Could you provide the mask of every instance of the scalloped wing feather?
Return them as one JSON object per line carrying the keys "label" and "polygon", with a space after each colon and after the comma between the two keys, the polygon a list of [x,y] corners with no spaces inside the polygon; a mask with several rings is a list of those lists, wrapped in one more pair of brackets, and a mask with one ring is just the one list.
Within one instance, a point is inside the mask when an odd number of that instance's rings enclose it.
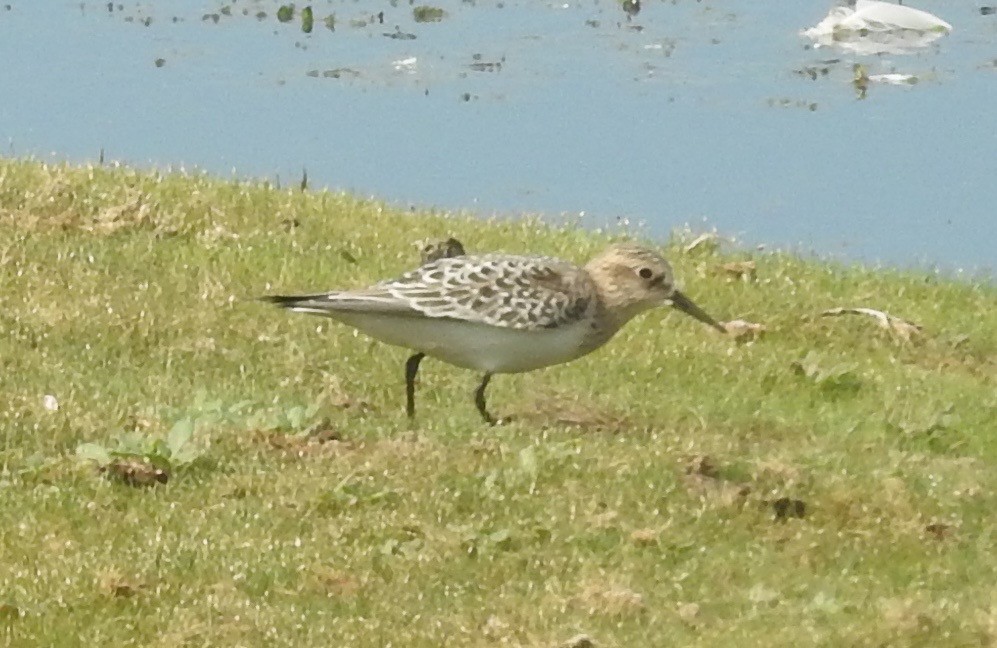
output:
{"label": "scalloped wing feather", "polygon": [[595,306],[595,287],[588,275],[581,268],[553,258],[494,255],[484,255],[475,257],[444,258],[416,269],[395,280],[380,283],[369,290],[352,293],[358,297],[381,299],[390,295],[396,305],[404,304],[428,317],[457,319],[520,330],[550,329],[578,321]]}

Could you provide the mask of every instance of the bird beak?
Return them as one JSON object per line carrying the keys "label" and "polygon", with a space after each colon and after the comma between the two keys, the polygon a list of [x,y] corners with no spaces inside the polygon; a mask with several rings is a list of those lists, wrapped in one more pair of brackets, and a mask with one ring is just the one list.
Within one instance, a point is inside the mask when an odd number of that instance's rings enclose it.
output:
{"label": "bird beak", "polygon": [[672,306],[700,321],[726,334],[727,330],[681,292],[676,289],[668,300]]}

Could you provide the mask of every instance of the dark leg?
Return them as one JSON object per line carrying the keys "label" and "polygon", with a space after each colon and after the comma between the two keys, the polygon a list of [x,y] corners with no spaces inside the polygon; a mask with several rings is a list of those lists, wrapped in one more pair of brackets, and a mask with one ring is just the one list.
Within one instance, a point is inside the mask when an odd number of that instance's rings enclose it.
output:
{"label": "dark leg", "polygon": [[406,392],[407,399],[406,404],[406,410],[408,418],[413,418],[415,414],[415,403],[414,399],[415,393],[415,386],[414,381],[416,377],[420,362],[426,355],[420,352],[413,355],[407,360],[405,368]]}
{"label": "dark leg", "polygon": [[491,373],[485,373],[477,389],[475,390],[474,399],[475,404],[484,421],[490,425],[495,425],[496,421],[488,412],[486,408],[485,391],[490,381],[491,377]]}

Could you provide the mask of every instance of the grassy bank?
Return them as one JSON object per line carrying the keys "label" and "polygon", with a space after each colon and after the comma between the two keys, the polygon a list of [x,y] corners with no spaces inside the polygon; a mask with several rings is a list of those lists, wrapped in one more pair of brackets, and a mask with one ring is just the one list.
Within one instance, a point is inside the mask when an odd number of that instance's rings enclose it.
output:
{"label": "grassy bank", "polygon": [[[407,213],[354,197],[184,176],[0,160],[0,645],[321,646],[553,646],[584,632],[599,646],[989,645],[997,642],[997,289],[918,274],[842,267],[775,254],[726,253],[677,239],[666,248],[687,293],[719,320],[744,319],[767,327],[759,339],[734,341],[664,309],[638,318],[604,349],[569,365],[493,380],[489,407],[512,422],[492,429],[482,426],[469,398],[478,376],[427,359],[420,374],[420,413],[414,426],[404,420],[403,350],[379,345],[325,320],[282,312],[250,299],[263,293],[358,286],[398,274],[419,262],[414,240],[456,236],[472,251],[538,252],[583,261],[606,244],[606,236],[519,220],[488,222],[429,213]],[[909,340],[863,316],[820,316],[837,306],[871,306],[924,327]],[[164,472],[145,476],[138,460],[97,471],[116,448],[147,456]],[[754,279],[728,265],[753,261]]]}

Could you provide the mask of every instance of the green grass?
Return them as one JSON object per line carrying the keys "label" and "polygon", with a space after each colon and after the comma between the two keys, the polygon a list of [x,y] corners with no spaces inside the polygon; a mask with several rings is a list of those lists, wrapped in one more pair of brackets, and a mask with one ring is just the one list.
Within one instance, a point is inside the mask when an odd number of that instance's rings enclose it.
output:
{"label": "green grass", "polygon": [[[684,249],[681,235],[666,248],[687,293],[719,320],[741,318],[767,326],[761,339],[739,344],[669,310],[652,311],[633,322],[602,350],[568,365],[493,380],[489,407],[512,423],[483,427],[470,400],[477,375],[429,360],[422,365],[417,422],[405,421],[402,367],[407,351],[379,345],[325,319],[286,313],[251,299],[263,293],[359,286],[400,273],[419,262],[414,240],[457,236],[470,251],[538,252],[583,261],[604,246],[609,236],[522,219],[485,222],[456,214],[410,213],[356,197],[191,176],[1,160],[0,182],[0,644],[12,646],[108,645],[217,646],[553,646],[583,632],[600,646],[991,645],[997,638],[997,291],[992,284],[960,282],[916,272],[863,269],[775,254]],[[84,443],[159,457],[172,469],[166,484],[133,487],[76,455]],[[906,343],[862,316],[820,317],[834,306],[872,306],[924,326],[921,338]],[[195,421],[186,459],[171,466],[162,438]],[[775,520],[772,503],[784,497],[804,501],[806,517]],[[758,265],[756,281],[732,280],[720,264],[751,259]],[[46,394],[58,399],[58,411],[44,408]]]}

